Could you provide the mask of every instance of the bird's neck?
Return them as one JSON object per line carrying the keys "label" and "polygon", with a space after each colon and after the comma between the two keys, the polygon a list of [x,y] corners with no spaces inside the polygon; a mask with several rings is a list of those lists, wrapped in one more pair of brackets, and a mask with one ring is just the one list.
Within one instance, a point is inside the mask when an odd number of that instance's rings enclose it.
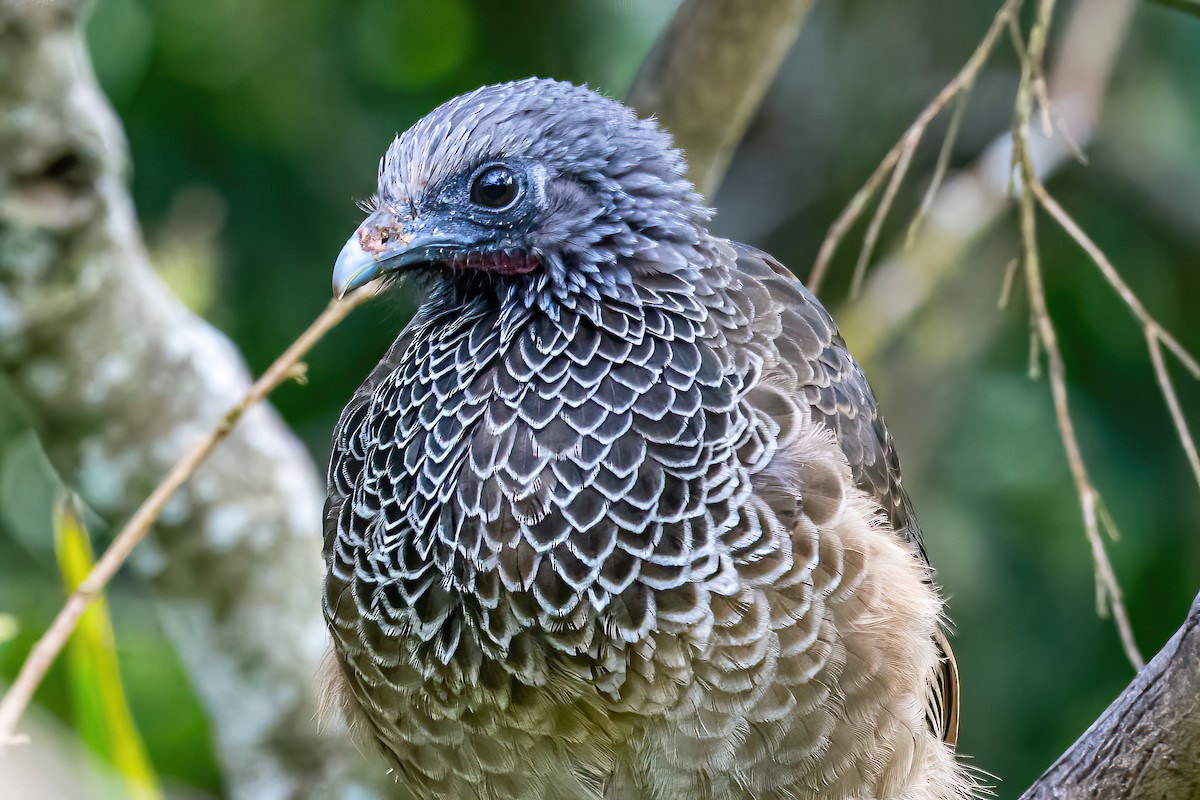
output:
{"label": "bird's neck", "polygon": [[[473,505],[490,492],[502,498],[503,514],[521,521],[525,502],[536,504],[527,515],[534,519],[554,510],[550,497],[533,499],[502,472],[544,487],[554,482],[547,476],[556,461],[578,456],[583,436],[564,430],[560,443],[553,432],[564,424],[566,406],[589,407],[599,388],[606,404],[612,392],[632,391],[624,374],[653,376],[664,370],[666,354],[687,344],[671,342],[681,336],[692,342],[706,323],[708,311],[685,274],[645,274],[627,293],[570,296],[548,308],[516,301],[520,293],[480,289],[478,285],[448,282],[435,288],[399,341],[394,370],[373,398],[374,407],[393,410],[395,438],[387,470],[395,495],[383,502],[381,512],[390,524],[372,526],[376,552],[402,548],[421,560],[400,571],[435,569],[447,583],[469,588],[471,574],[480,569],[488,548],[461,539],[461,514],[471,518],[492,510]],[[588,374],[589,366],[605,366],[607,373]]]}

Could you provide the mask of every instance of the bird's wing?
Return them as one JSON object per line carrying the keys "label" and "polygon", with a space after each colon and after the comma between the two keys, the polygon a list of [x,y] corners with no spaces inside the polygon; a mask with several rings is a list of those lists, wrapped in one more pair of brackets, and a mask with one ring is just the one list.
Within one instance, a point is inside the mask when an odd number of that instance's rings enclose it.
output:
{"label": "bird's wing", "polygon": [[806,362],[802,371],[802,390],[811,409],[814,421],[822,423],[836,434],[838,445],[848,460],[856,485],[875,500],[887,515],[893,529],[926,560],[919,527],[909,499],[901,484],[899,461],[889,431],[879,414],[874,396],[861,368],[851,355],[828,312],[786,267],[770,256],[747,246],[734,243],[739,272],[754,278],[766,288],[774,301],[781,306],[781,331],[776,343],[782,358]]}
{"label": "bird's wing", "polygon": [[[838,445],[848,460],[855,485],[876,501],[886,514],[893,530],[912,547],[914,555],[928,563],[917,520],[910,500],[901,483],[900,467],[892,437],[879,413],[875,398],[860,366],[852,356],[827,310],[786,267],[770,256],[746,245],[732,243],[737,256],[737,271],[763,285],[780,308],[780,329],[774,343],[782,359],[790,361],[815,421],[822,423],[835,434]],[[947,742],[953,743],[957,735],[958,707],[958,677],[953,655],[946,638],[939,632],[936,643],[943,656],[930,686],[929,713],[931,727]]]}

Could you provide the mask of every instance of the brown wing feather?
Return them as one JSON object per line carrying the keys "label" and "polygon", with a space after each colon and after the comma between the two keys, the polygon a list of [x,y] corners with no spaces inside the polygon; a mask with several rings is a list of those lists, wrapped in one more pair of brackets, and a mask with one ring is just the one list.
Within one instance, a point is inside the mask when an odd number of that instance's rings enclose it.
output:
{"label": "brown wing feather", "polygon": [[879,414],[876,401],[862,369],[852,356],[827,310],[788,269],[772,257],[753,248],[735,243],[740,270],[754,275],[767,286],[775,299],[795,315],[795,322],[789,326],[788,314],[784,313],[782,338],[811,336],[814,332],[823,339],[820,355],[806,364],[812,374],[804,387],[815,420],[823,423],[836,434],[839,446],[848,459],[856,485],[876,500],[886,513],[896,533],[912,544],[923,560],[927,562],[919,528],[911,503],[901,484],[900,466],[891,435]]}
{"label": "brown wing feather", "polygon": [[[880,415],[874,395],[859,364],[853,358],[827,310],[786,267],[766,253],[734,242],[739,270],[764,284],[776,301],[785,307],[779,344],[781,352],[806,361],[799,373],[814,418],[834,432],[840,449],[847,457],[855,484],[873,498],[886,513],[894,531],[913,546],[914,555],[929,564],[912,504],[902,485],[899,461],[891,435]],[[942,657],[935,675],[930,678],[928,709],[930,726],[943,740],[953,745],[957,739],[959,707],[959,678],[953,653],[943,632],[939,631],[935,639]],[[815,358],[803,358],[801,351],[813,351],[811,337],[819,338],[820,354]]]}
{"label": "brown wing feather", "polygon": [[939,630],[935,638],[941,655],[935,682],[932,687],[932,695],[930,704],[931,720],[934,729],[945,742],[953,747],[957,744],[959,723],[959,676],[955,657],[945,634]]}

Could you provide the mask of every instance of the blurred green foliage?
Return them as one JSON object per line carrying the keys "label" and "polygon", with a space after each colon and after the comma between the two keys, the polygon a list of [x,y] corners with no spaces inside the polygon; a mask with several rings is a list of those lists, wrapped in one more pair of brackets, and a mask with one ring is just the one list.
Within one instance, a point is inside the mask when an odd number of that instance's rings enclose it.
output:
{"label": "blurred green foliage", "polygon": [[[127,128],[133,160],[132,191],[157,266],[187,302],[232,337],[257,372],[287,345],[328,300],[331,261],[361,216],[353,202],[372,193],[376,162],[393,136],[440,101],[478,85],[537,74],[584,82],[620,96],[675,3],[581,0],[562,3],[388,0],[251,0],[98,0],[87,32],[96,70]],[[1007,310],[994,311],[1005,265],[1019,250],[1011,221],[984,235],[951,283],[914,320],[913,330],[867,366],[899,444],[909,485],[958,630],[956,645],[965,688],[961,749],[1002,779],[998,795],[1013,798],[1091,722],[1131,677],[1110,622],[1095,615],[1091,565],[1046,386],[1026,378],[1029,329],[1020,286]],[[766,248],[804,275],[831,220],[925,103],[966,59],[997,4],[926,0],[914,5],[851,0],[817,5],[716,198],[716,232]],[[1090,470],[1124,536],[1110,547],[1143,651],[1152,655],[1176,628],[1200,585],[1200,498],[1155,385],[1138,326],[1072,242],[1044,221],[1041,242],[1050,302],[1066,355],[1074,411]],[[1152,311],[1194,351],[1200,351],[1200,93],[1200,21],[1156,6],[1138,7],[1086,166],[1069,166],[1049,187],[1105,250]],[[200,709],[137,581],[122,575],[109,593],[130,705],[169,796],[219,795],[220,781]],[[57,487],[18,409],[0,395],[0,610],[21,624],[7,645],[0,635],[0,675],[9,678],[63,599],[53,559],[50,512]],[[321,461],[339,409],[411,313],[415,297],[399,296],[371,305],[332,333],[311,356],[308,386],[284,386],[273,400]],[[971,98],[952,163],[966,165],[1010,123],[1017,68],[1002,46]],[[922,386],[922,402],[889,404],[927,355],[960,339],[944,309],[969,303],[996,333]],[[896,246],[936,157],[936,140],[921,148],[881,245]],[[862,229],[844,246],[825,296],[837,315]],[[63,667],[58,665],[38,698],[44,710],[71,720]],[[1200,429],[1200,387],[1176,369],[1183,406]]]}

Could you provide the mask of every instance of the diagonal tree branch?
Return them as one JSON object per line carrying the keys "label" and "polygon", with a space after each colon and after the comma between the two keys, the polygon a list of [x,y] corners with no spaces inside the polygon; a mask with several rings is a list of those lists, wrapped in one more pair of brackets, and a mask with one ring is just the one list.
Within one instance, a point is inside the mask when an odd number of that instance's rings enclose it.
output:
{"label": "diagonal tree branch", "polygon": [[[1033,329],[1036,336],[1031,354],[1031,372],[1037,371],[1037,347],[1044,349],[1048,366],[1048,375],[1057,423],[1080,503],[1086,538],[1092,551],[1096,584],[1097,611],[1104,617],[1111,610],[1125,653],[1136,671],[1146,664],[1137,645],[1118,581],[1101,536],[1102,500],[1090,477],[1070,413],[1064,361],[1054,325],[1047,307],[1041,274],[1036,232],[1037,189],[1041,186],[1029,143],[1038,82],[1055,0],[1039,0],[1037,19],[1030,32],[1027,51],[1018,44],[1022,67],[1015,108],[1012,163],[1019,177],[1021,189],[1018,208]],[[1020,43],[1020,32],[1014,31],[1014,40]]]}
{"label": "diagonal tree branch", "polygon": [[[1075,3],[1049,79],[1043,78],[1042,61],[1053,2],[1039,1],[1028,48],[1014,17],[1018,5],[1009,0],[1000,8],[990,34],[1003,25],[1012,36],[1023,69],[1018,101],[1018,121],[1011,133],[997,140],[972,169],[950,177],[937,195],[923,203],[917,217],[928,221],[909,237],[907,252],[894,254],[872,272],[863,297],[842,313],[842,330],[866,362],[872,360],[954,272],[967,248],[1009,208],[1014,157],[1025,172],[1020,183],[1039,189],[1042,177],[1054,172],[1090,138],[1133,6],[1133,0],[1089,0]],[[1142,664],[1100,532],[1104,520],[1103,505],[1088,475],[1068,412],[1064,371],[1053,326],[1046,311],[1033,241],[1032,215],[1027,219],[1023,202],[1020,217],[1027,247],[1025,272],[1033,314],[1033,347],[1045,347],[1056,416],[1078,493],[1086,533],[1095,564],[1098,607],[1103,615],[1111,609],[1124,649],[1135,668]],[[882,184],[882,177],[864,187],[862,203],[852,201],[831,230],[822,248],[822,255],[835,246],[848,226]],[[973,342],[958,350],[927,356],[920,369],[934,371],[944,366],[937,359],[958,357],[987,340],[988,327],[974,319],[960,323],[963,329],[973,331]],[[935,101],[893,148],[876,174],[892,171],[924,117],[941,109]],[[1101,270],[1141,320],[1149,316],[1130,292],[1100,264]],[[1192,361],[1178,344],[1155,324],[1162,341],[1189,366]],[[1035,104],[1040,106],[1040,131],[1033,125]],[[814,273],[819,278],[826,261],[819,255]],[[1005,277],[1006,295],[1015,271],[1009,269]],[[880,213],[886,213],[886,202],[880,202]],[[1172,413],[1178,427],[1182,416]]]}
{"label": "diagonal tree branch", "polygon": [[1182,627],[1088,730],[1021,796],[1021,800],[1083,800],[1087,798],[1107,798],[1113,800],[1136,800],[1142,798],[1192,798],[1200,796],[1200,598],[1198,594]]}
{"label": "diagonal tree branch", "polygon": [[[1021,7],[1023,0],[1005,0],[967,62],[951,80],[920,113],[901,138],[884,157],[862,188],[857,192],[831,226],[819,250],[805,284],[815,295],[819,293],[831,261],[842,240],[862,214],[881,187],[886,184],[884,195],[868,229],[862,252],[855,269],[853,294],[858,295],[881,227],[913,155],[931,122],[952,102],[962,100],[971,90],[980,71],[987,62],[997,42]],[[927,197],[922,210],[927,211],[932,199]]]}
{"label": "diagonal tree branch", "polygon": [[[958,272],[969,249],[1013,207],[1008,185],[1012,145],[1011,132],[998,137],[978,160],[965,169],[946,175],[939,192],[923,201],[919,219],[923,221],[915,235],[869,270],[860,298],[840,312],[841,327],[864,362],[878,357],[911,323],[915,316]],[[1087,146],[1102,111],[1109,80],[1127,32],[1135,0],[1086,0],[1073,4],[1047,80],[1049,97],[1061,117],[1061,125],[1079,146]],[[1031,130],[1029,145],[1038,177],[1046,181],[1070,162],[1071,150],[1058,136],[1046,136]]]}
{"label": "diagonal tree branch", "polygon": [[685,0],[645,60],[628,93],[627,102],[644,115],[656,114],[687,155],[690,176],[702,194],[712,199],[734,152],[788,50],[795,41],[813,0]]}
{"label": "diagonal tree branch", "polygon": [[1150,0],[1151,2],[1171,9],[1198,17],[1200,17],[1200,0]]}
{"label": "diagonal tree branch", "polygon": [[17,723],[39,685],[90,605],[98,600],[107,585],[160,518],[167,504],[198,469],[232,433],[240,420],[286,380],[303,378],[305,365],[300,360],[324,335],[375,293],[374,288],[366,287],[345,300],[334,300],[309,328],[292,344],[221,418],[208,434],[190,447],[138,508],[81,583],[71,594],[49,629],[37,642],[23,664],[15,680],[0,702],[0,755],[8,744],[21,742],[15,733]]}

